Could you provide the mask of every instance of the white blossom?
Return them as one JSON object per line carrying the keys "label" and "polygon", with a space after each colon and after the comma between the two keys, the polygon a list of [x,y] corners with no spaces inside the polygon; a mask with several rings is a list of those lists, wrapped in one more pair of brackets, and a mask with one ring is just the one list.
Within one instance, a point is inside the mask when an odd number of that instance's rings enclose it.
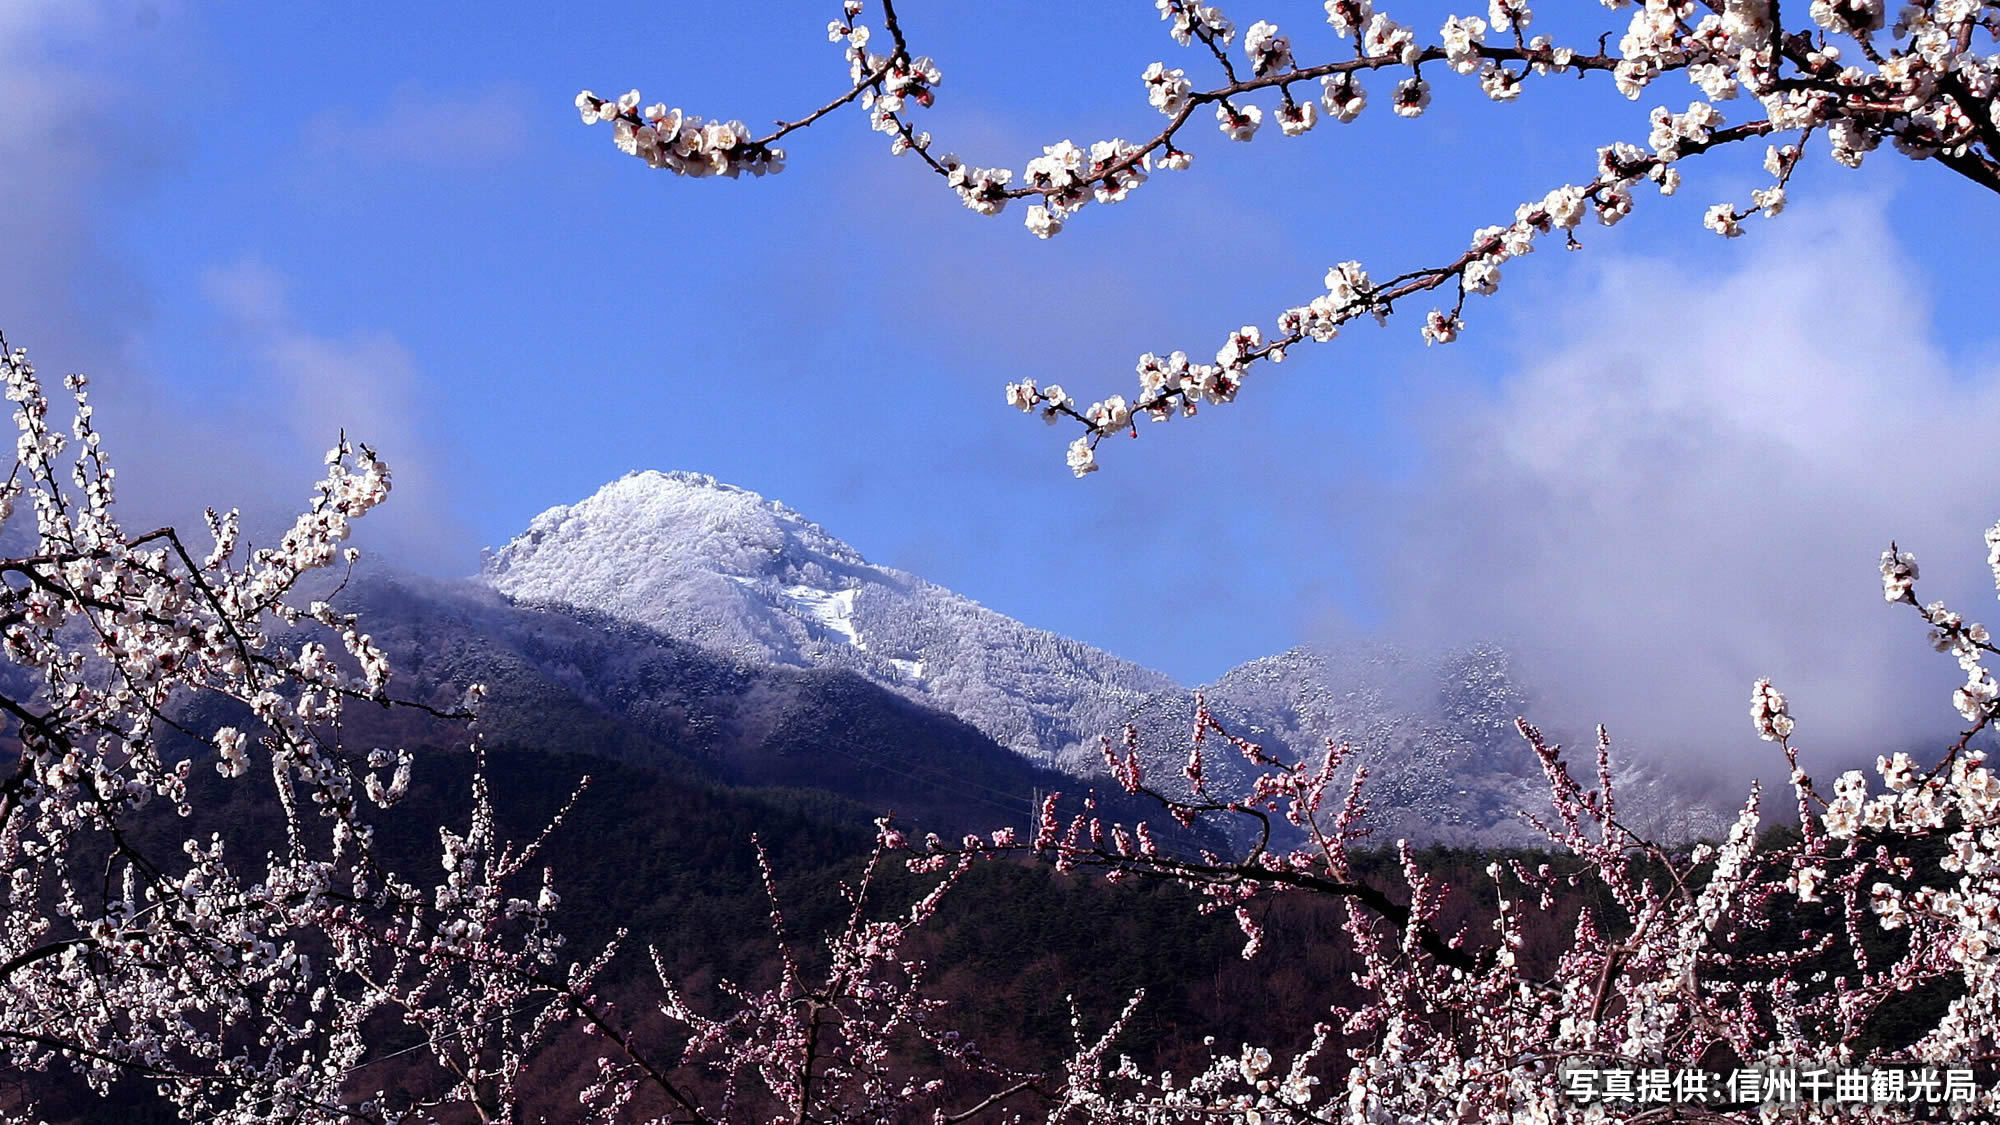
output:
{"label": "white blossom", "polygon": [[1392,97],[1392,108],[1397,115],[1409,118],[1419,117],[1430,104],[1431,94],[1429,83],[1419,78],[1412,77],[1401,80],[1397,85]]}
{"label": "white blossom", "polygon": [[1216,115],[1219,127],[1229,139],[1237,141],[1248,141],[1253,138],[1262,120],[1262,110],[1254,104],[1246,104],[1233,108],[1227,104],[1217,104]]}
{"label": "white blossom", "polygon": [[1322,77],[1322,104],[1328,113],[1344,123],[1353,121],[1366,105],[1366,91],[1351,73],[1342,72]]}

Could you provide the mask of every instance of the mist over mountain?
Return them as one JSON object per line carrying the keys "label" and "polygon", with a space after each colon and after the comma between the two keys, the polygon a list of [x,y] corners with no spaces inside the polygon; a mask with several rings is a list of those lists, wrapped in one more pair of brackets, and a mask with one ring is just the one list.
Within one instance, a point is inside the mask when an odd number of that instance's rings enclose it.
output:
{"label": "mist over mountain", "polygon": [[[1516,726],[1516,717],[1533,713],[1533,695],[1516,680],[1508,653],[1488,644],[1437,654],[1418,655],[1391,645],[1351,645],[1336,651],[1301,647],[1241,665],[1202,689],[1203,700],[1221,724],[1281,760],[1320,763],[1330,742],[1350,747],[1346,763],[1368,768],[1365,822],[1379,844],[1405,838],[1418,843],[1487,848],[1547,846],[1548,838],[1520,815],[1550,813],[1546,774]],[[1614,754],[1613,765],[1621,819],[1643,835],[1678,840],[1725,832],[1728,820],[1660,773]],[[1196,705],[1188,693],[1164,693],[1147,701],[1133,717],[1145,755],[1177,772],[1186,755]],[[1239,792],[1251,776],[1248,760],[1220,739],[1211,739],[1204,759],[1210,790],[1223,793]],[[1585,788],[1595,787],[1595,744],[1580,739],[1564,748],[1563,759]],[[1062,762],[1080,770],[1085,763],[1078,757]]]}

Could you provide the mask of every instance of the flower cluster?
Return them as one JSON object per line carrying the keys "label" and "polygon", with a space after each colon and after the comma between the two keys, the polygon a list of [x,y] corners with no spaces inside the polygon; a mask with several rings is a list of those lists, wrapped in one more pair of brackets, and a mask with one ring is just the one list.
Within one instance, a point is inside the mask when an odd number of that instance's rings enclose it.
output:
{"label": "flower cluster", "polygon": [[1892,543],[1890,550],[1883,553],[1880,567],[1884,588],[1884,599],[1890,603],[1907,602],[1914,604],[1913,586],[1920,574],[1914,553],[1898,551]]}
{"label": "flower cluster", "polygon": [[[1996,651],[1987,628],[1980,623],[1967,623],[1963,617],[1940,601],[1918,607],[1922,616],[1932,627],[1929,640],[1936,651],[1953,656],[1966,676],[1965,684],[1953,693],[1953,704],[1966,721],[1982,726],[1990,720],[2000,699],[2000,683],[1984,665],[1985,656]],[[1915,604],[1914,586],[1918,573],[1913,554],[1898,551],[1893,544],[1882,560],[1885,600]],[[2000,537],[2000,524],[1987,532],[1988,547]]]}
{"label": "flower cluster", "polygon": [[1753,687],[1751,715],[1760,738],[1769,741],[1780,741],[1788,737],[1794,728],[1785,699],[1771,684],[1770,679],[1758,679]]}
{"label": "flower cluster", "polygon": [[1245,325],[1225,341],[1212,364],[1195,363],[1183,352],[1174,352],[1163,358],[1149,353],[1139,358],[1138,370],[1143,398],[1136,407],[1117,394],[1078,412],[1059,384],[1040,388],[1030,379],[1006,387],[1007,403],[1025,412],[1038,410],[1051,424],[1064,416],[1078,417],[1091,431],[1071,444],[1068,463],[1078,477],[1096,470],[1094,449],[1098,438],[1120,432],[1136,434],[1131,421],[1142,409],[1153,422],[1166,421],[1176,413],[1189,417],[1197,413],[1201,402],[1220,404],[1234,400],[1250,362],[1259,357],[1282,359],[1281,347],[1266,347],[1260,329]]}
{"label": "flower cluster", "polygon": [[1253,74],[1260,76],[1294,68],[1295,64],[1289,38],[1281,34],[1275,24],[1259,20],[1245,32],[1242,48],[1252,65]]}
{"label": "flower cluster", "polygon": [[1163,63],[1155,62],[1148,66],[1142,75],[1150,104],[1156,109],[1170,117],[1177,116],[1187,104],[1188,95],[1192,92],[1192,84],[1187,78],[1183,69],[1167,69]]}
{"label": "flower cluster", "polygon": [[1196,39],[1208,45],[1227,45],[1234,38],[1234,26],[1216,6],[1191,3],[1186,0],[1154,0],[1161,20],[1169,22],[1169,33],[1176,43],[1186,47]]}
{"label": "flower cluster", "polygon": [[692,177],[716,175],[734,178],[747,171],[756,177],[783,170],[785,151],[753,139],[742,121],[709,121],[657,103],[639,111],[640,93],[634,89],[614,100],[600,99],[587,89],[578,94],[575,102],[585,124],[612,122],[614,143],[622,152],[644,159],[649,166]]}

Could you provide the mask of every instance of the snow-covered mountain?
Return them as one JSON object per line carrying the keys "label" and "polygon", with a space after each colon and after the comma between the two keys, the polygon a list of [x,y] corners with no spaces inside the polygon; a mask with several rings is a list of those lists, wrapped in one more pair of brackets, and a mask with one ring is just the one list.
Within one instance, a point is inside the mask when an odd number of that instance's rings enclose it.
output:
{"label": "snow-covered mountain", "polygon": [[[1488,644],[1421,656],[1387,644],[1355,644],[1335,651],[1301,647],[1241,665],[1201,690],[1212,713],[1227,727],[1284,760],[1318,762],[1329,739],[1354,746],[1350,761],[1369,767],[1365,799],[1376,838],[1475,847],[1545,846],[1548,840],[1519,816],[1550,811],[1543,771],[1515,726],[1515,717],[1534,712],[1531,694],[1517,680],[1506,651]],[[1646,835],[1671,841],[1724,833],[1728,822],[1653,771],[1625,758],[1613,761],[1622,820]],[[1162,766],[1152,776],[1176,773],[1185,757],[1194,704],[1186,693],[1161,693],[1135,713],[1143,751]],[[1213,792],[1236,793],[1247,779],[1247,762],[1220,743],[1204,760]],[[1595,785],[1594,747],[1584,743],[1564,753],[1572,774],[1589,789]],[[1079,772],[1092,765],[1077,755],[1057,764]]]}
{"label": "snow-covered mountain", "polygon": [[[549,509],[486,561],[481,580],[519,605],[568,607],[639,625],[754,665],[845,670],[958,719],[1033,762],[1093,780],[1105,773],[1096,739],[1134,722],[1155,784],[1172,784],[1186,758],[1193,692],[1156,673],[1066,637],[1029,627],[915,575],[869,563],[854,549],[785,505],[697,473],[632,473],[577,503]],[[1287,759],[1317,759],[1329,737],[1352,744],[1370,771],[1371,820],[1383,837],[1490,847],[1541,842],[1518,814],[1547,808],[1542,772],[1512,724],[1531,706],[1503,651],[1490,645],[1430,654],[1367,643],[1332,651],[1301,648],[1241,665],[1201,690],[1222,722]],[[1714,816],[1661,781],[1620,765],[1625,809],[1672,838],[1720,830]],[[1220,793],[1239,792],[1246,763],[1232,754],[1214,753],[1208,774]],[[1572,767],[1583,778],[1594,771],[1584,757]]]}
{"label": "snow-covered mountain", "polygon": [[1041,763],[1092,746],[1152,694],[1180,691],[1169,678],[1057,634],[1034,629],[914,575],[869,563],[856,550],[782,504],[698,473],[646,471],[611,482],[583,501],[545,511],[519,536],[486,559],[482,580],[519,603],[572,605],[647,626],[744,660],[785,666],[842,668],[964,720],[1003,745]]}
{"label": "snow-covered mountain", "polygon": [[[789,792],[788,803],[821,817],[865,826],[887,812],[904,825],[955,836],[1002,827],[1027,828],[1035,794],[1061,790],[1078,803],[1086,790],[1076,780],[1023,758],[952,716],[888,691],[847,670],[789,668],[737,660],[646,627],[575,607],[515,605],[489,588],[468,582],[364,571],[340,594],[343,610],[358,613],[395,670],[393,694],[439,707],[453,707],[474,681],[490,689],[478,726],[492,749],[605,758],[671,775],[682,782]],[[453,749],[464,745],[464,728],[399,709],[358,708],[348,713],[346,734],[357,743]],[[1131,820],[1144,806],[1122,793],[1105,792],[1100,806],[1110,815]],[[301,634],[325,637],[319,625],[308,625]],[[204,727],[237,721],[217,714]],[[1187,835],[1189,845],[1217,839]]]}

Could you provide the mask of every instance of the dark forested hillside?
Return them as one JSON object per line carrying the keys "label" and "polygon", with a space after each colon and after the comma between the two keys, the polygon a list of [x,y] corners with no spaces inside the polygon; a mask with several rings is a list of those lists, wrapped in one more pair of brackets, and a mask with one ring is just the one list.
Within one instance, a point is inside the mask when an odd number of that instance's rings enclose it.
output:
{"label": "dark forested hillside", "polygon": [[[1092,784],[1032,763],[959,720],[837,668],[796,669],[740,662],[633,623],[569,608],[516,606],[479,586],[407,578],[375,578],[360,582],[346,598],[396,665],[398,692],[443,702],[456,702],[469,682],[485,682],[491,693],[480,725],[493,743],[612,759],[728,785],[813,791],[854,802],[846,810],[862,825],[887,812],[909,826],[953,836],[1010,825],[1025,829],[1034,795],[1059,790],[1079,798]],[[1107,783],[1098,783],[1099,797],[1109,815],[1128,819],[1143,809]]]}

